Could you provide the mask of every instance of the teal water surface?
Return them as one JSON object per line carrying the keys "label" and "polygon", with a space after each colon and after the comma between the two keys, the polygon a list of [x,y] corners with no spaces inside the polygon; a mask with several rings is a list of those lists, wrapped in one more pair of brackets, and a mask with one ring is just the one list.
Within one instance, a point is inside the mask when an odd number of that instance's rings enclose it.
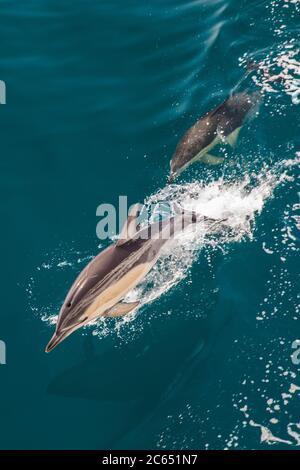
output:
{"label": "teal water surface", "polygon": [[[5,449],[150,449],[261,449],[296,448],[300,441],[299,390],[299,366],[291,360],[293,342],[299,338],[299,225],[299,109],[300,89],[299,36],[300,2],[293,0],[152,0],[146,3],[133,0],[29,0],[25,2],[1,0],[0,79],[6,82],[7,104],[0,107],[1,133],[2,301],[0,317],[0,337],[7,345],[7,365],[0,365],[0,448]],[[183,190],[183,198],[192,193],[205,201],[214,201],[213,210],[231,210],[237,217],[231,234],[193,251],[193,247],[160,264],[144,288],[145,305],[126,322],[111,320],[72,335],[48,356],[44,350],[55,326],[51,323],[74,279],[91,257],[110,242],[96,239],[96,208],[103,202],[117,205],[119,195],[127,195],[130,204],[150,198],[173,198]],[[247,58],[261,64],[261,72],[243,79],[239,87],[261,88],[265,95],[257,116],[244,127],[236,150],[226,149],[225,164],[211,169],[197,163],[184,174],[171,189],[166,186],[170,158],[181,136],[198,118],[224,100],[244,75]],[[264,66],[282,77],[271,85],[264,81]]]}

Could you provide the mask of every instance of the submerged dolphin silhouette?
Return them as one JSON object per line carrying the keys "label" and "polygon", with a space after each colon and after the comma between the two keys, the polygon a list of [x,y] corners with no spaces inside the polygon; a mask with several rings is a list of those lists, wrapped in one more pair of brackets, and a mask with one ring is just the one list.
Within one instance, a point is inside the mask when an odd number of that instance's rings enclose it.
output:
{"label": "submerged dolphin silhouette", "polygon": [[[162,221],[149,225],[144,229],[137,231],[136,224],[139,213],[137,204],[131,211],[117,243],[107,248],[92,260],[80,274],[69,291],[59,314],[55,333],[46,347],[46,352],[49,352],[74,331],[101,316],[112,317],[124,315],[135,309],[140,302],[125,303],[121,301],[148,273],[160,257],[163,246],[177,234],[200,219],[192,212],[177,211],[177,214]],[[212,221],[202,216],[202,220]]]}
{"label": "submerged dolphin silhouette", "polygon": [[170,183],[191,164],[197,161],[201,161],[208,164],[218,164],[222,162],[223,158],[210,155],[209,152],[212,148],[221,143],[227,143],[233,146],[237,140],[239,132],[243,124],[246,119],[256,107],[259,102],[262,95],[259,91],[251,93],[243,92],[234,94],[228,98],[220,105],[200,118],[185,134],[178,144],[170,163],[171,171],[169,178]]}

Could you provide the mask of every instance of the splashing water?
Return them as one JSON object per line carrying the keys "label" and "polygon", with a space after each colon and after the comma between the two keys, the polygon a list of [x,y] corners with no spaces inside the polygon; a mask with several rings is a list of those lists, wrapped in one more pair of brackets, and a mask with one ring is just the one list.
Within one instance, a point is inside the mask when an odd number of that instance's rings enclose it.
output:
{"label": "splashing water", "polygon": [[296,105],[300,103],[300,74],[299,49],[294,47],[294,41],[284,44],[283,49],[277,54],[269,56],[260,63],[259,69],[262,73],[260,77],[255,75],[253,78],[254,83],[261,88],[263,92],[275,93],[280,91],[276,86],[279,82],[283,87],[285,93],[291,97],[292,103]]}
{"label": "splashing water", "polygon": [[[287,171],[300,162],[298,155],[295,159],[285,160],[271,168],[265,167],[257,174],[253,173],[235,181],[227,182],[222,178],[207,184],[195,181],[181,185],[174,184],[166,187],[147,198],[145,202],[146,206],[167,202],[176,202],[181,205],[183,209],[194,211],[209,218],[223,221],[216,227],[199,223],[195,230],[186,230],[175,238],[172,242],[168,243],[160,259],[141,284],[126,295],[125,301],[140,301],[140,308],[156,300],[186,278],[193,263],[201,251],[206,247],[215,250],[219,249],[223,251],[234,242],[240,242],[247,238],[252,240],[255,227],[255,219],[261,212],[266,202],[273,196],[275,188],[279,185],[291,182],[293,179]],[[101,318],[89,325],[93,327],[93,334],[102,337],[114,330],[118,335],[123,327],[134,320],[137,315],[137,309],[131,314],[116,320]],[[67,260],[59,259],[59,263],[45,262],[38,270],[45,269],[49,270],[54,265],[64,269],[75,264]],[[52,324],[56,322],[57,316],[43,308],[42,320]],[[31,285],[31,297],[34,298]],[[112,329],[112,320],[116,324]]]}
{"label": "splashing water", "polygon": [[[293,160],[286,160],[270,169],[265,168],[259,175],[246,175],[241,181],[227,183],[222,178],[207,185],[201,182],[188,183],[184,185],[172,185],[165,188],[151,196],[145,201],[146,205],[156,204],[164,202],[177,202],[182,208],[213,219],[223,221],[216,229],[201,224],[194,230],[187,230],[179,235],[176,239],[176,244],[170,244],[160,260],[142,284],[128,295],[128,300],[141,300],[144,305],[156,299],[186,277],[187,273],[199,251],[207,246],[221,249],[228,244],[241,241],[246,238],[252,238],[255,225],[255,217],[260,214],[266,202],[273,194],[275,188],[282,183],[293,180],[285,170],[299,163],[300,157]],[[148,289],[149,283],[153,283],[153,289]]]}
{"label": "splashing water", "polygon": [[265,93],[284,93],[291,98],[292,104],[297,105],[300,103],[300,64],[299,57],[300,51],[298,38],[289,29],[286,24],[289,20],[298,18],[300,10],[300,4],[299,0],[274,0],[266,4],[266,9],[270,11],[269,24],[274,37],[274,44],[271,50],[267,50],[258,51],[252,56],[245,53],[239,60],[241,66],[245,66],[250,57],[257,63],[258,67],[257,73],[252,78],[253,82]]}

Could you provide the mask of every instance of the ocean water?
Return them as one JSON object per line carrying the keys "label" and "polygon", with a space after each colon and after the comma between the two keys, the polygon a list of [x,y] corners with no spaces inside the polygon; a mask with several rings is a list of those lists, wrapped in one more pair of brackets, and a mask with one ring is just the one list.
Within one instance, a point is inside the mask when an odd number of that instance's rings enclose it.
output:
{"label": "ocean water", "polygon": [[[299,36],[300,2],[296,0],[153,0],[146,3],[132,0],[29,0],[25,2],[1,1],[0,79],[6,82],[6,104],[0,107],[1,133],[2,302],[0,316],[0,339],[6,342],[7,364],[0,366],[0,448],[25,449],[296,449],[300,444],[300,416],[299,411],[300,371],[292,348],[300,338],[299,282],[299,240],[300,218],[299,160],[300,52]],[[127,298],[141,301],[141,308],[124,319],[100,321],[72,335],[48,356],[43,350],[53,332],[56,315],[73,280],[90,259],[113,240],[100,241],[96,235],[96,208],[102,203],[118,204],[119,195],[127,195],[129,203],[175,201],[208,217],[228,219],[221,233],[200,232],[182,235],[141,284]],[[256,115],[243,128],[236,149],[223,148],[225,163],[213,168],[196,163],[172,185],[167,184],[169,161],[181,136],[200,116],[223,101],[233,90],[261,88],[264,96]],[[258,70],[246,76],[244,67],[249,60],[260,64]]]}

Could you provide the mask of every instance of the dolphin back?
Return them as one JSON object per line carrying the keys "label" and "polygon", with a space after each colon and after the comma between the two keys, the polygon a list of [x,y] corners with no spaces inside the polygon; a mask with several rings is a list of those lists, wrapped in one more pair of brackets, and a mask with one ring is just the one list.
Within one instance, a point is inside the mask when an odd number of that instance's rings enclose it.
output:
{"label": "dolphin back", "polygon": [[237,93],[230,96],[222,103],[199,119],[185,134],[177,146],[171,160],[171,174],[174,174],[193,161],[198,154],[213,145],[219,135],[225,138],[242,126],[245,120],[257,106],[261,98],[261,94],[259,91],[250,93],[246,92]]}

